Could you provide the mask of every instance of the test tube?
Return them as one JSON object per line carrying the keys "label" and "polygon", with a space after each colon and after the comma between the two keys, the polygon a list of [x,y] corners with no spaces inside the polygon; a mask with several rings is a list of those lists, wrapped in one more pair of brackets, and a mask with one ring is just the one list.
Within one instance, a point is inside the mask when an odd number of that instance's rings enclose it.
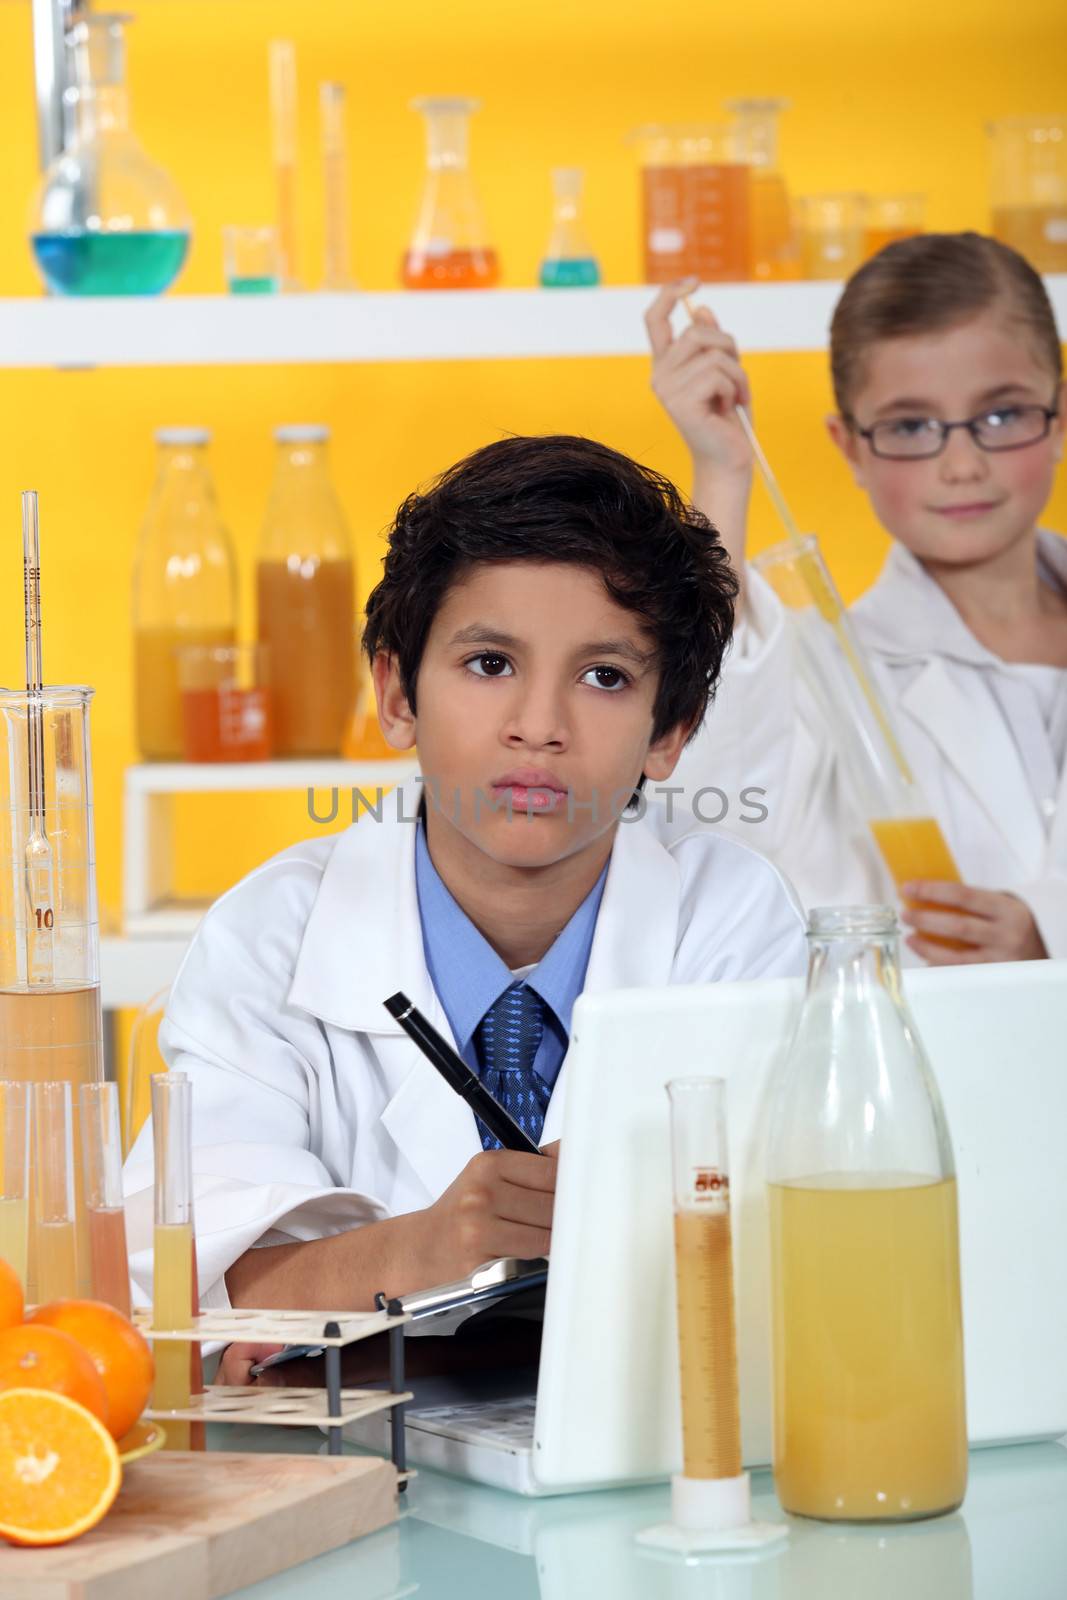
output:
{"label": "test tube", "polygon": [[33,1118],[35,1130],[36,1224],[35,1228],[36,1300],[41,1304],[75,1295],[78,1289],[75,1234],[75,1202],[72,1099],[70,1082],[38,1082],[33,1085]]}
{"label": "test tube", "polygon": [[80,1098],[85,1200],[87,1211],[92,1297],[111,1305],[128,1318],[131,1313],[130,1284],[123,1198],[118,1089],[114,1081],[81,1085]]}
{"label": "test tube", "polygon": [[325,256],[323,288],[331,293],[352,290],[348,196],[348,169],[346,128],[345,124],[346,92],[342,84],[324,81],[320,86],[321,134],[324,188]]}
{"label": "test tube", "polygon": [[[153,1075],[151,1085],[154,1150],[154,1215],[153,1326],[160,1330],[183,1330],[192,1328],[193,1260],[191,1118],[191,1082],[186,1074],[166,1072]],[[188,1409],[191,1396],[191,1344],[183,1340],[153,1340],[156,1374],[153,1398],[154,1409],[164,1412]],[[188,1420],[166,1422],[167,1448],[188,1450],[191,1437]]]}
{"label": "test tube", "polygon": [[2,1081],[0,1085],[0,1156],[2,1163],[0,1174],[0,1255],[16,1272],[25,1295],[27,1291],[29,1209],[29,1162],[30,1106],[29,1085],[24,1082]]}
{"label": "test tube", "polygon": [[295,46],[291,40],[272,40],[269,44],[269,74],[273,162],[275,171],[279,256],[283,290],[298,289],[297,260],[296,172],[297,148],[297,91]]}

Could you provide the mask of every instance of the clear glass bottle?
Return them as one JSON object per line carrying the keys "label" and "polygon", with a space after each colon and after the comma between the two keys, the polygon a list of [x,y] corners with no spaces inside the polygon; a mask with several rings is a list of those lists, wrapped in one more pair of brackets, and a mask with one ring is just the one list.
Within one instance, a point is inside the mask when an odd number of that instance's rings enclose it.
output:
{"label": "clear glass bottle", "polygon": [[799,242],[793,222],[789,193],[779,167],[778,152],[779,117],[788,107],[789,101],[777,99],[739,99],[727,102],[727,108],[734,114],[737,156],[750,166],[750,277],[760,281],[786,281],[800,277],[800,257]]}
{"label": "clear glass bottle", "polygon": [[540,284],[545,288],[597,286],[600,281],[600,268],[587,236],[583,215],[582,195],[584,176],[582,168],[569,167],[552,169],[553,207],[552,224],[545,256],[540,266]]}
{"label": "clear glass bottle", "polygon": [[96,13],[79,18],[66,37],[71,56],[70,87],[65,97],[66,147],[46,172],[34,208],[30,237],[38,266],[52,292],[74,295],[148,295],[162,292],[175,280],[187,256],[191,219],[179,192],[168,174],[148,158],[130,128],[125,71],[125,15]]}
{"label": "clear glass bottle", "polygon": [[897,918],[888,906],[818,908],[810,915],[808,988],[773,1106],[768,1160],[774,1355],[774,1472],[779,1500],[791,1513],[840,1521],[907,1520],[949,1512],[961,1503],[968,1478],[956,1188],[952,1151],[938,1089],[902,993]]}
{"label": "clear glass bottle", "polygon": [[997,239],[1021,252],[1039,273],[1067,273],[1067,115],[1035,117],[1010,117],[986,125],[990,140],[992,233]]}
{"label": "clear glass bottle", "polygon": [[412,109],[421,112],[426,121],[427,169],[419,212],[411,243],[402,263],[401,276],[404,287],[415,289],[487,288],[495,286],[500,276],[496,252],[490,247],[475,186],[469,167],[469,118],[480,102],[463,98],[422,98],[412,101]]}
{"label": "clear glass bottle", "polygon": [[338,754],[356,699],[355,568],[349,531],[329,476],[327,449],[329,429],[316,425],[278,427],[276,467],[257,562],[258,638],[269,650],[274,711],[275,751],[280,756],[325,756]]}
{"label": "clear glass bottle", "polygon": [[202,428],[164,428],[157,431],[158,461],[156,482],[140,536],[133,577],[136,733],[139,748],[145,760],[182,760],[183,728],[178,653],[187,646],[231,646],[236,636],[237,602],[236,560],[229,535],[221,520],[206,457],[210,434]]}

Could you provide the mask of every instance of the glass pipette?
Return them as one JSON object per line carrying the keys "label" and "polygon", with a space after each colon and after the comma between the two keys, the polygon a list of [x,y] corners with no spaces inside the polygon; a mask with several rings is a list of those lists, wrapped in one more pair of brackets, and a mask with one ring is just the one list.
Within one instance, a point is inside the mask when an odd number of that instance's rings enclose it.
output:
{"label": "glass pipette", "polygon": [[[903,781],[909,786],[914,785],[914,776],[893,727],[888,713],[874,685],[852,634],[843,603],[827,573],[805,554],[798,554],[798,567],[819,613],[831,627]],[[746,408],[738,404],[734,411],[744,432],[766,488],[791,542],[802,552],[805,543],[754,429]],[[682,299],[692,322],[697,320],[695,310],[688,296]]]}
{"label": "glass pipette", "polygon": [[325,260],[323,288],[334,293],[353,289],[351,269],[348,203],[348,168],[345,120],[346,92],[342,84],[324,81],[320,86],[320,106],[325,212]]}
{"label": "glass pipette", "polygon": [[27,768],[28,836],[24,854],[25,884],[28,902],[26,925],[26,981],[31,984],[51,984],[54,980],[54,857],[47,833],[44,742],[42,704],[42,656],[38,501],[35,490],[22,493],[22,518],[25,594],[25,664],[27,695]]}

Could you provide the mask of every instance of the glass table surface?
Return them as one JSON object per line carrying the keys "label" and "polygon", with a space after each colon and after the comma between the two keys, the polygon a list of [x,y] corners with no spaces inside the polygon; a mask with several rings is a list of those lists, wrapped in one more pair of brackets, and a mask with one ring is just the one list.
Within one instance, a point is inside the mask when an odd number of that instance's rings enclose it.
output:
{"label": "glass table surface", "polygon": [[[1067,1595],[1067,1449],[1062,1441],[978,1450],[971,1453],[968,1492],[960,1512],[940,1519],[890,1526],[824,1524],[785,1516],[777,1502],[769,1472],[753,1474],[754,1516],[790,1524],[790,1538],[757,1559],[666,1557],[635,1544],[634,1532],[667,1519],[669,1496],[666,1485],[532,1500],[429,1471],[421,1471],[402,1496],[399,1523],[263,1582],[235,1591],[244,1600],[481,1600],[488,1595],[506,1600],[741,1600],[1064,1600]],[[325,1451],[322,1435],[267,1428],[211,1428],[213,1448]]]}

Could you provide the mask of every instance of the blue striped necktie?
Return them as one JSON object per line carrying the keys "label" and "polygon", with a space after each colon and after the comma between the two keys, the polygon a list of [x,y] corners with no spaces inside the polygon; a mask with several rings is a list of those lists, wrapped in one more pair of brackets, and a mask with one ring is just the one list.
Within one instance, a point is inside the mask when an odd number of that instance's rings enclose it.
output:
{"label": "blue striped necktie", "polygon": [[[511,985],[488,1010],[475,1030],[474,1038],[481,1067],[481,1082],[518,1125],[535,1143],[539,1142],[551,1088],[533,1068],[544,1027],[544,1002],[538,994],[523,981]],[[499,1142],[479,1119],[478,1126],[484,1150],[500,1148]]]}

